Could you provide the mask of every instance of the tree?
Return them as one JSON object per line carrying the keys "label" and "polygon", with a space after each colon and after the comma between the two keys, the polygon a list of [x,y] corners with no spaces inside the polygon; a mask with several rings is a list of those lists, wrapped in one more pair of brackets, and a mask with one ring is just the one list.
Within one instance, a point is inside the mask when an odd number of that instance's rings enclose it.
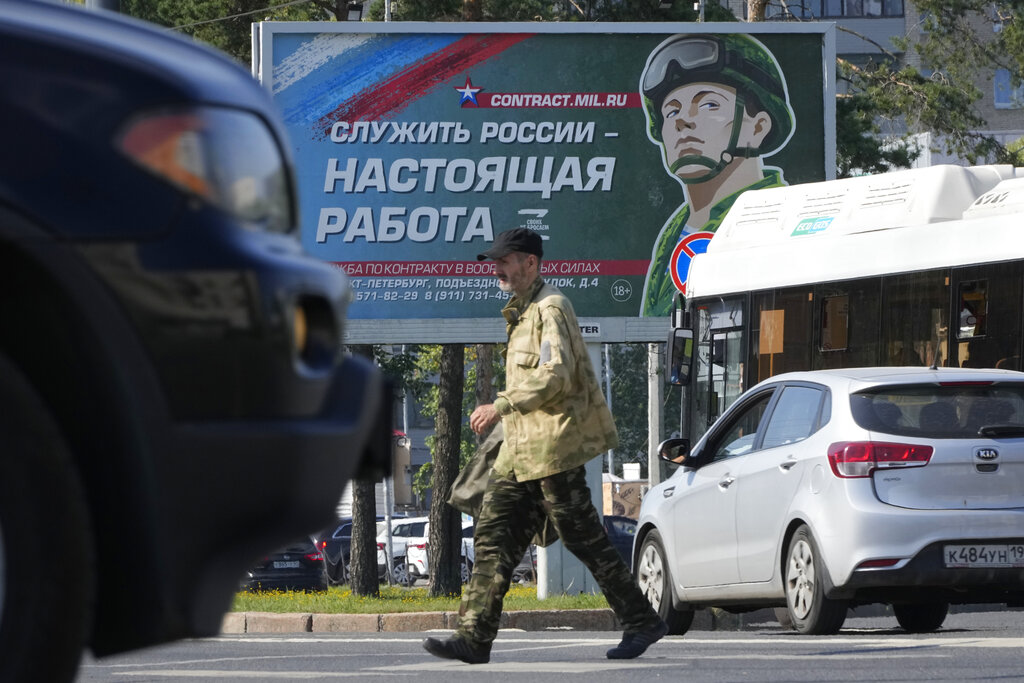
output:
{"label": "tree", "polygon": [[284,0],[121,0],[121,11],[126,14],[174,29],[216,47],[230,55],[247,67],[251,62],[251,23],[258,21],[321,21],[339,17],[328,12],[327,8],[333,5],[345,6],[347,11],[347,2],[334,3],[315,1],[297,4]]}
{"label": "tree", "polygon": [[437,441],[433,461],[433,496],[431,501],[428,552],[428,561],[431,568],[429,590],[431,596],[459,595],[461,591],[461,578],[459,572],[459,562],[461,539],[460,513],[447,504],[447,493],[459,472],[463,422],[462,397],[463,393],[464,347],[459,344],[446,344],[441,347],[439,382],[439,401],[435,420]]}
{"label": "tree", "polygon": [[[641,462],[641,476],[645,476],[648,459],[648,390],[646,381],[637,379],[647,377],[648,352],[646,343],[613,344],[610,349],[611,381],[611,406],[619,438],[619,444],[614,452],[615,469],[620,472],[623,463]],[[670,388],[665,393],[662,408],[662,424],[664,434],[678,433],[680,429],[680,391]]]}
{"label": "tree", "polygon": [[[983,95],[978,85],[996,69],[1003,68],[1017,76],[1013,84],[1018,85],[1024,58],[1024,29],[1021,3],[969,0],[953,3],[930,0],[914,0],[922,19],[911,35],[894,41],[908,59],[903,60],[876,43],[881,55],[864,66],[838,59],[839,80],[846,85],[837,102],[837,125],[838,175],[845,176],[857,172],[877,172],[910,165],[917,153],[908,135],[928,131],[938,139],[946,153],[963,157],[971,163],[987,162],[1024,164],[1024,158],[988,134],[978,132],[988,125],[975,106]],[[883,126],[898,135],[882,137]]]}
{"label": "tree", "polygon": [[[494,344],[479,344],[475,346],[477,362],[475,366],[476,374],[474,389],[475,405],[481,405],[493,402],[496,394],[494,383],[495,372],[494,367]],[[481,443],[487,435],[477,435],[476,444]]]}
{"label": "tree", "polygon": [[[354,595],[379,597],[379,582],[377,568],[375,525],[376,512],[375,491],[375,482],[370,481],[354,480],[352,484],[352,533],[350,551],[350,586]],[[359,345],[351,347],[353,353],[367,357],[373,358],[373,348],[367,345]]]}

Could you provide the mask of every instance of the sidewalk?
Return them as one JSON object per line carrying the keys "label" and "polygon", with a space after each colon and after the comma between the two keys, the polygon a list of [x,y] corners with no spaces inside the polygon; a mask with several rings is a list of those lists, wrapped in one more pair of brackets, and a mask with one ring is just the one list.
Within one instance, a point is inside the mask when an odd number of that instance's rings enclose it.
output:
{"label": "sidewalk", "polygon": [[[221,634],[318,632],[327,633],[420,632],[434,630],[454,630],[458,616],[457,612],[423,612],[380,614],[339,614],[228,612],[222,623]],[[500,628],[528,631],[563,630],[570,631],[622,631],[611,609],[591,610],[528,610],[503,612]],[[691,630],[742,630],[778,626],[773,610],[764,609],[738,615],[731,614],[720,611],[701,610],[696,613]]]}

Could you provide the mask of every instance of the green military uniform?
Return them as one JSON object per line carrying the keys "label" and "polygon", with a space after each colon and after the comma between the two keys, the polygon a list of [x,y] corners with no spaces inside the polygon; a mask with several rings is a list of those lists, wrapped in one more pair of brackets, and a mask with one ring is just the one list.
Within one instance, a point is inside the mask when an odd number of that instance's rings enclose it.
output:
{"label": "green military uniform", "polygon": [[586,482],[585,462],[618,443],[615,428],[587,353],[572,306],[561,293],[538,277],[524,297],[514,297],[502,311],[508,325],[509,340],[506,361],[507,390],[500,392],[494,406],[501,416],[506,437],[495,461],[475,528],[475,561],[470,582],[463,594],[456,636],[476,646],[489,646],[497,634],[504,596],[510,585],[512,572],[545,519],[550,519],[564,545],[588,567],[627,633],[661,623],[605,533]]}
{"label": "green military uniform", "polygon": [[[685,228],[690,216],[690,207],[685,203],[669,220],[659,235],[647,276],[642,315],[647,316],[668,316],[671,310],[673,299],[677,291],[671,276],[671,256],[677,245],[685,233]],[[740,194],[749,190],[753,190],[784,186],[780,171],[776,169],[765,169],[763,179],[723,198],[712,207],[709,220],[700,228],[700,232],[716,232],[728,212]]]}

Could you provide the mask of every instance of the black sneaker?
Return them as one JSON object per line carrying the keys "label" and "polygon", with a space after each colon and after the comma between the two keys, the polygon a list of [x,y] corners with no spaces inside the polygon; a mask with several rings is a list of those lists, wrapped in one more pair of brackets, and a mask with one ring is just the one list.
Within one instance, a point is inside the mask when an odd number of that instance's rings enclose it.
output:
{"label": "black sneaker", "polygon": [[469,664],[480,664],[489,662],[491,644],[479,645],[472,645],[467,641],[457,637],[451,637],[446,640],[442,640],[430,637],[423,642],[423,648],[431,654],[441,658],[450,659],[457,659]]}
{"label": "black sneaker", "polygon": [[607,651],[607,659],[630,659],[638,657],[646,651],[648,647],[662,638],[668,631],[668,625],[663,621],[659,620],[656,624],[649,626],[638,631],[625,633],[619,645]]}

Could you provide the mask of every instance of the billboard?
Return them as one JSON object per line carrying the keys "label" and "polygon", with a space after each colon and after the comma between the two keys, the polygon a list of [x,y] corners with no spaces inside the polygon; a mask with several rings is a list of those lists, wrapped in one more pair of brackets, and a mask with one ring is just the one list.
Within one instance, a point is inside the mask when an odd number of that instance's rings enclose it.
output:
{"label": "billboard", "polygon": [[663,340],[673,293],[685,289],[689,259],[705,249],[731,203],[745,189],[834,178],[834,26],[830,24],[522,24],[270,23],[255,24],[254,71],[278,102],[290,132],[299,183],[303,246],[312,254],[347,270],[355,292],[349,315],[350,333],[359,343],[499,341],[505,336],[498,311],[508,297],[497,288],[491,262],[476,259],[501,231],[518,226],[536,230],[544,240],[543,276],[569,296],[593,339],[603,341]]}

